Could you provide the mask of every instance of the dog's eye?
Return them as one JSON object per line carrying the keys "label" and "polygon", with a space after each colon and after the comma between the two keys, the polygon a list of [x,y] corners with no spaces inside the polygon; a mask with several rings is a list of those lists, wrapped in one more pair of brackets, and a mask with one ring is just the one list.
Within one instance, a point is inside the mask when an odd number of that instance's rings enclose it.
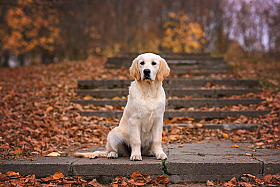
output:
{"label": "dog's eye", "polygon": [[156,62],[152,62],[152,65],[156,65]]}
{"label": "dog's eye", "polygon": [[144,65],[144,61],[143,61],[139,64]]}

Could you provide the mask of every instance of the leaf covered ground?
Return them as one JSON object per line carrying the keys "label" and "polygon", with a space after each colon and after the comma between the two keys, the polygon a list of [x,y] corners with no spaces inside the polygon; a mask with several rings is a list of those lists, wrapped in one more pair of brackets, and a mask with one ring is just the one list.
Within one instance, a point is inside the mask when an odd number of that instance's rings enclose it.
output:
{"label": "leaf covered ground", "polygon": [[[77,80],[82,79],[110,79],[114,78],[123,79],[131,78],[127,69],[112,70],[104,69],[105,59],[97,58],[92,60],[69,62],[63,62],[55,64],[30,66],[31,67],[5,68],[1,68],[0,85],[0,122],[1,126],[0,133],[0,159],[21,159],[41,155],[46,155],[52,152],[63,152],[66,148],[73,152],[77,148],[82,146],[97,145],[105,146],[108,132],[119,123],[119,119],[108,119],[100,117],[91,117],[83,116],[77,113],[66,113],[71,110],[84,110],[86,106],[82,106],[78,104],[70,103],[70,99],[89,99],[76,96]],[[198,142],[205,140],[219,140],[230,139],[236,142],[249,142],[264,145],[269,148],[280,148],[279,133],[280,92],[277,90],[279,83],[274,82],[274,89],[269,88],[260,93],[243,95],[239,97],[263,98],[267,100],[258,105],[244,106],[240,105],[225,108],[209,109],[212,110],[243,110],[252,109],[271,110],[270,113],[263,117],[252,118],[243,116],[237,117],[196,122],[191,118],[183,117],[165,121],[165,123],[186,123],[192,125],[187,127],[179,127],[174,125],[169,129],[165,129],[163,133],[163,144],[176,143]],[[203,128],[203,124],[208,123],[253,123],[259,125],[254,131],[240,130],[212,130]],[[247,65],[247,61],[238,61],[233,69],[233,73],[228,76],[235,76],[239,78],[256,78],[255,75],[248,77],[247,70],[239,70],[239,67]],[[123,109],[120,106],[107,106],[103,107],[91,106],[99,110]],[[262,71],[261,62],[257,62],[257,66],[248,66],[252,72]],[[266,80],[276,80],[273,78],[267,78],[268,74],[264,74]],[[191,107],[183,110],[193,110]],[[216,75],[217,78],[221,78],[221,75]],[[263,62],[265,66],[267,62]],[[274,76],[275,74],[269,73]],[[273,66],[279,68],[279,66]]]}
{"label": "leaf covered ground", "polygon": [[[18,173],[10,171],[5,174],[0,174],[0,187],[13,186],[98,186],[100,187],[104,185],[98,183],[96,179],[90,180],[85,180],[85,178],[79,176],[71,177],[66,177],[61,172],[57,172],[47,177],[38,179],[34,174],[23,177]],[[167,186],[172,184],[183,185],[190,185],[194,183],[188,183],[182,180],[177,182],[174,182],[165,176],[158,176],[152,179],[150,175],[137,172],[135,172],[129,177],[117,176],[110,184],[106,185],[110,187],[127,186]],[[228,181],[213,181],[207,180],[206,183],[194,184],[197,185],[203,185],[212,186],[216,185],[223,186],[230,186],[228,187],[239,186],[249,187],[258,186],[280,186],[280,173],[273,175],[269,174],[260,179],[255,176],[248,174],[244,174],[238,177],[239,178],[234,177]]]}

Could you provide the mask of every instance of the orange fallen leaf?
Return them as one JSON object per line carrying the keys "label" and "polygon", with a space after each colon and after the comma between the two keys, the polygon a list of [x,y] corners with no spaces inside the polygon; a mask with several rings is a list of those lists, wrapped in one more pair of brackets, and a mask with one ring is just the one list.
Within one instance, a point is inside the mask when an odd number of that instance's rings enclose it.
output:
{"label": "orange fallen leaf", "polygon": [[46,112],[49,112],[55,109],[51,106],[49,106],[48,108],[47,106]]}
{"label": "orange fallen leaf", "polygon": [[53,175],[53,179],[60,179],[64,177],[64,176],[61,172],[57,172]]}
{"label": "orange fallen leaf", "polygon": [[23,149],[19,148],[18,149],[14,151],[10,151],[9,153],[14,155],[18,155],[22,154],[22,150]]}
{"label": "orange fallen leaf", "polygon": [[225,133],[223,133],[222,136],[223,138],[227,138],[228,140],[229,136],[229,135]]}
{"label": "orange fallen leaf", "polygon": [[183,145],[179,145],[178,148],[181,148],[185,146],[184,143]]}
{"label": "orange fallen leaf", "polygon": [[18,172],[17,173],[12,171],[8,171],[6,174],[7,177],[12,178],[19,178],[20,176]]}
{"label": "orange fallen leaf", "polygon": [[238,148],[239,146],[235,144],[236,145],[232,145],[231,148]]}

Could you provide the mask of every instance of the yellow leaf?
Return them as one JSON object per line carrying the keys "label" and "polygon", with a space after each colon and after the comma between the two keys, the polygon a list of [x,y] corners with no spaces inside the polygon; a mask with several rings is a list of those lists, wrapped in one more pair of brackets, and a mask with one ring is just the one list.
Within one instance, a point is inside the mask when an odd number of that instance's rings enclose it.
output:
{"label": "yellow leaf", "polygon": [[239,146],[235,144],[236,145],[232,145],[231,148],[238,148]]}
{"label": "yellow leaf", "polygon": [[88,94],[87,95],[86,94],[84,98],[92,97]]}
{"label": "yellow leaf", "polygon": [[239,138],[239,136],[236,136],[232,139],[235,140]]}
{"label": "yellow leaf", "polygon": [[246,156],[252,156],[252,154],[248,153],[246,153]]}
{"label": "yellow leaf", "polygon": [[222,136],[223,138],[227,138],[228,140],[229,136],[229,135],[225,133],[223,133]]}
{"label": "yellow leaf", "polygon": [[60,179],[64,177],[64,176],[61,172],[57,172],[53,175],[53,179]]}
{"label": "yellow leaf", "polygon": [[49,106],[48,108],[47,106],[46,112],[48,112],[53,110],[55,109],[51,106]]}
{"label": "yellow leaf", "polygon": [[120,99],[120,97],[116,96],[111,99],[116,100]]}

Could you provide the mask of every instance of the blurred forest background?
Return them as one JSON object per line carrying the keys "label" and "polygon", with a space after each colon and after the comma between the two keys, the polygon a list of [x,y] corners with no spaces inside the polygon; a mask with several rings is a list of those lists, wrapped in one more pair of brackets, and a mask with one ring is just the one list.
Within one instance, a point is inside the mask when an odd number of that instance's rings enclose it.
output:
{"label": "blurred forest background", "polygon": [[207,52],[237,56],[253,56],[275,58],[280,58],[280,0],[274,0],[144,0],[138,1],[134,0],[0,0],[0,67],[19,66],[42,63],[43,64],[67,60],[79,60],[102,56],[107,57],[116,55],[120,52],[157,52],[161,51],[184,52]]}

